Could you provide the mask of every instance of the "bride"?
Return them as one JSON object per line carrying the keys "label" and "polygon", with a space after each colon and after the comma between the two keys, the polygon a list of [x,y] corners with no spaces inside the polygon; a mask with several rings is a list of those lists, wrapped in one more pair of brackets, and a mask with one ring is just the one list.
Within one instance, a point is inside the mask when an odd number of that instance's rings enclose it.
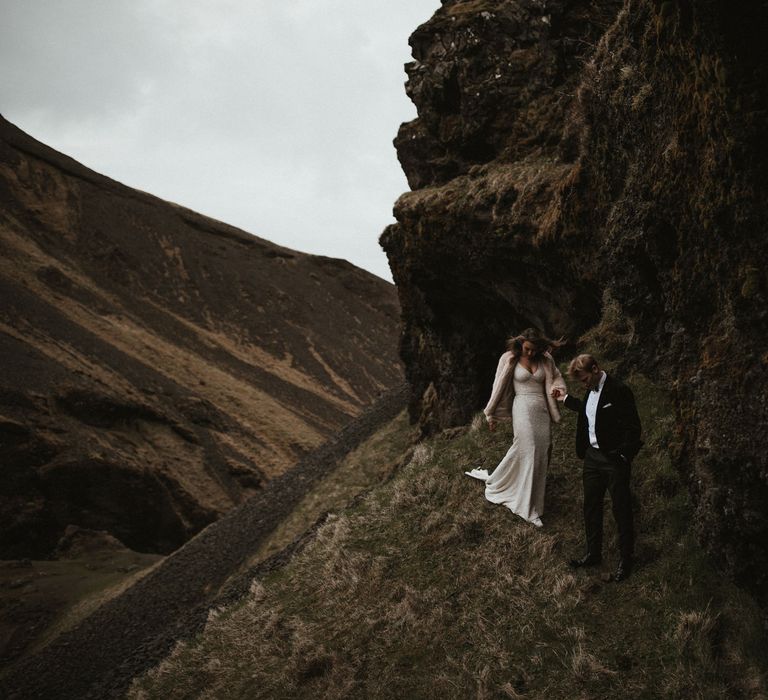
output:
{"label": "bride", "polygon": [[512,420],[514,435],[513,443],[504,457],[490,475],[486,469],[473,469],[465,474],[485,482],[485,497],[490,502],[504,505],[516,514],[538,527],[542,527],[541,517],[544,513],[544,500],[546,477],[552,447],[551,424],[561,421],[557,403],[552,397],[552,389],[559,389],[567,393],[566,385],[549,351],[561,343],[544,337],[537,329],[530,328],[507,341],[508,351],[502,354],[498,365],[490,399],[484,411],[490,430],[494,431],[498,420]]}

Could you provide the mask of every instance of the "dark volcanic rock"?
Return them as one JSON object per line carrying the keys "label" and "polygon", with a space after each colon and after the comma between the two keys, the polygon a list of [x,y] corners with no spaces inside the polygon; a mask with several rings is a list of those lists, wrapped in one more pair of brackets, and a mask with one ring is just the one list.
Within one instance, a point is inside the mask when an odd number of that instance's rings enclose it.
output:
{"label": "dark volcanic rock", "polygon": [[396,350],[399,316],[395,287],[346,262],[289,250],[183,208],[123,186],[42,145],[0,118],[0,357],[0,558],[46,557],[69,525],[107,531],[128,546],[142,551],[169,552],[336,433],[382,393],[403,381]]}
{"label": "dark volcanic rock", "polygon": [[402,196],[394,209],[398,220],[382,237],[400,294],[405,321],[401,352],[412,388],[411,415],[427,432],[464,422],[483,404],[505,332],[533,325],[574,340],[587,331],[613,357],[669,383],[676,399],[680,440],[674,456],[689,482],[696,506],[695,529],[717,562],[768,604],[768,464],[761,438],[768,420],[768,282],[763,261],[768,247],[766,201],[768,76],[762,48],[768,28],[768,10],[764,3],[732,4],[721,0],[473,1],[447,0],[431,21],[419,28],[411,39],[416,62],[408,65],[408,92],[418,108],[418,119],[402,127],[395,143],[413,191]]}
{"label": "dark volcanic rock", "polygon": [[507,333],[535,324],[552,333],[576,336],[599,319],[601,284],[592,272],[569,264],[561,243],[561,209],[578,171],[574,158],[562,158],[565,143],[574,140],[569,133],[572,102],[586,54],[621,6],[616,2],[448,2],[410,38],[416,63],[408,64],[408,90],[418,109],[419,119],[402,126],[396,142],[401,162],[415,190],[402,196],[394,208],[398,223],[388,228],[382,238],[400,295],[405,325],[401,351],[412,388],[411,415],[420,421],[425,432],[466,422],[483,400]]}
{"label": "dark volcanic rock", "polygon": [[64,534],[57,544],[55,555],[58,559],[75,559],[84,557],[91,554],[125,550],[124,546],[121,542],[105,531],[90,530],[76,526],[70,526],[65,529]]}

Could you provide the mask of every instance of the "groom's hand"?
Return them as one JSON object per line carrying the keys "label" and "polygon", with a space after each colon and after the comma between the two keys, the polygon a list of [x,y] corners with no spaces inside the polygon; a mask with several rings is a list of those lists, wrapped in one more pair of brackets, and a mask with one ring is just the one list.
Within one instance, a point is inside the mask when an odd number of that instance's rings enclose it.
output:
{"label": "groom's hand", "polygon": [[563,400],[565,395],[565,394],[561,389],[557,388],[553,388],[551,392],[551,395],[554,399],[559,400]]}

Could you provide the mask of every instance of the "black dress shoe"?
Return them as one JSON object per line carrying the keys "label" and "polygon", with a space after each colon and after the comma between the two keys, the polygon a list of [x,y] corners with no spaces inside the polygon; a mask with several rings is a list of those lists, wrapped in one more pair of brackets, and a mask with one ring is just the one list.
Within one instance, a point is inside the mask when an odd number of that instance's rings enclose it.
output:
{"label": "black dress shoe", "polygon": [[621,559],[619,563],[616,571],[612,579],[616,582],[620,582],[624,580],[629,577],[632,571],[632,559]]}
{"label": "black dress shoe", "polygon": [[569,566],[572,568],[578,568],[586,566],[592,566],[600,564],[602,560],[600,556],[594,555],[589,553],[578,559],[571,559],[569,562]]}

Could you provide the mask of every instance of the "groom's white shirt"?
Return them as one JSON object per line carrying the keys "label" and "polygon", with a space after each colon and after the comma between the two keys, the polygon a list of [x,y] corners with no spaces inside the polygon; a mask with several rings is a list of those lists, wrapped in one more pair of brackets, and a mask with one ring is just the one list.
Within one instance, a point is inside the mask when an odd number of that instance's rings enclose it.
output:
{"label": "groom's white shirt", "polygon": [[597,390],[590,390],[586,403],[586,413],[588,424],[590,445],[595,448],[599,449],[599,445],[597,439],[595,430],[596,414],[600,396],[607,377],[606,372],[602,371]]}

